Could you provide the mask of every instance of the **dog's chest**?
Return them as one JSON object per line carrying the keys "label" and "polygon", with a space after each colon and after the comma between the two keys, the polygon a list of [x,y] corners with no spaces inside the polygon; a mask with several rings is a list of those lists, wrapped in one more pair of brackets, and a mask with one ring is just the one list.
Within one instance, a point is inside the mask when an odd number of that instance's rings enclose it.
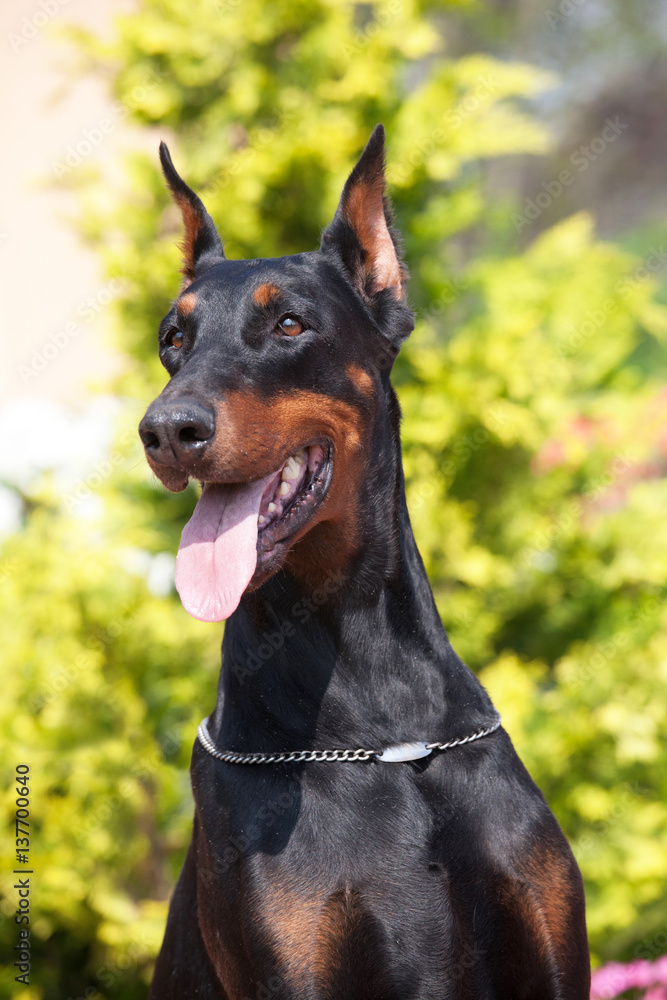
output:
{"label": "dog's chest", "polygon": [[446,895],[436,886],[428,865],[426,821],[402,793],[389,794],[381,785],[370,795],[370,786],[357,788],[358,795],[339,798],[332,813],[331,800],[288,783],[280,791],[240,800],[219,812],[211,825],[211,809],[206,810],[206,828],[199,831],[197,858],[199,919],[207,947],[230,996],[254,998],[263,982],[271,999],[357,996],[362,981],[367,999],[403,997],[408,982],[435,980],[445,972],[440,960],[449,920]]}
{"label": "dog's chest", "polygon": [[[199,894],[202,934],[231,1000],[258,997],[297,1000],[342,1000],[351,996],[373,1000],[397,1000],[406,996],[433,997],[432,985],[445,976],[445,967],[436,960],[447,938],[447,919],[434,903],[434,884],[416,887],[414,873],[409,888],[376,872],[372,880],[358,881],[318,876],[309,864],[288,873],[277,866],[254,873],[248,863],[240,879],[230,878],[224,894],[212,891],[211,883]],[[414,990],[421,981],[425,988]]]}

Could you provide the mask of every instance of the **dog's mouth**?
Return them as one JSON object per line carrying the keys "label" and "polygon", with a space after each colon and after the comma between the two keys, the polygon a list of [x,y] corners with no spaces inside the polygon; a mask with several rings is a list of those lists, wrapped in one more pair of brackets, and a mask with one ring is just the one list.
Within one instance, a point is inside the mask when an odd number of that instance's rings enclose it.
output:
{"label": "dog's mouth", "polygon": [[185,609],[194,617],[203,621],[222,621],[232,614],[248,586],[276,571],[298,534],[311,518],[324,499],[330,484],[333,464],[330,444],[311,444],[290,455],[278,469],[262,479],[244,483],[206,482],[192,517],[183,530],[176,566],[176,586]]}
{"label": "dog's mouth", "polygon": [[330,482],[332,469],[330,446],[312,445],[291,455],[270,481],[262,496],[258,518],[257,565],[258,569],[272,560],[277,546],[291,539],[310,518],[324,498]]}

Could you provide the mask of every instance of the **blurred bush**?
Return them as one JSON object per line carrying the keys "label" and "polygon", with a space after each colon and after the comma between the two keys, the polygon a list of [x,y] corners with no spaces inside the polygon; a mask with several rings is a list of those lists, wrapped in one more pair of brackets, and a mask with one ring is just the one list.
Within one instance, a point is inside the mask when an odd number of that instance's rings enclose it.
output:
{"label": "blurred bush", "polygon": [[[667,754],[665,750],[667,619],[662,601],[667,563],[664,341],[667,315],[654,299],[653,273],[663,266],[659,248],[639,259],[595,238],[589,217],[571,217],[520,250],[512,203],[484,199],[484,158],[543,151],[548,141],[528,101],[551,81],[534,68],[478,56],[447,58],[446,15],[460,4],[399,1],[354,4],[329,0],[142,0],[133,16],[121,18],[110,44],[79,33],[77,41],[93,69],[110,73],[115,94],[138,124],[171,141],[175,162],[219,223],[229,256],[274,256],[316,247],[345,178],[377,120],[388,128],[390,181],[411,272],[417,326],[394,371],[401,400],[409,506],[443,620],[456,647],[489,687],[515,743],[570,839],[585,876],[594,959],[656,958],[667,921]],[[5,690],[0,709],[6,822],[14,815],[13,768],[23,760],[32,767],[36,896],[33,928],[34,982],[23,998],[143,997],[165,918],[167,900],[189,836],[188,757],[197,722],[213,705],[220,630],[191,621],[172,594],[157,598],[148,586],[155,561],[174,551],[195,494],[168,495],[145,471],[127,428],[165,381],[155,350],[156,327],[177,287],[179,222],[152,157],[135,155],[119,188],[89,184],[83,192],[82,229],[103,255],[108,273],[126,279],[116,324],[128,367],[116,390],[133,401],[112,471],[78,503],[45,478],[26,497],[25,530],[6,543],[0,564]],[[12,878],[4,878],[2,937],[10,950],[16,939]],[[13,970],[5,970],[0,996],[13,996]]]}

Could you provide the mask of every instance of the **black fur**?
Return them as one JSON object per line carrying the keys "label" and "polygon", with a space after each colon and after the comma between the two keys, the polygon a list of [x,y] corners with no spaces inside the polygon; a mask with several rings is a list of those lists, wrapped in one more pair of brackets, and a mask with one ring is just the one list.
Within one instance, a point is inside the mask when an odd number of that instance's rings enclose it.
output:
{"label": "black fur", "polygon": [[[585,1000],[589,994],[589,969],[581,878],[564,836],[502,729],[482,740],[411,763],[320,763],[249,766],[220,763],[196,743],[192,760],[195,819],[192,845],[175,894],[151,992],[153,1000],[248,1000]],[[358,279],[365,265],[359,239],[339,213],[324,235],[321,250],[276,260],[210,262],[211,239],[200,247],[208,266],[187,290],[196,298],[196,308],[185,319],[173,308],[161,326],[161,356],[172,378],[156,404],[168,415],[189,399],[208,409],[233,398],[297,399],[304,393],[344,402],[363,427],[363,470],[354,499],[358,531],[353,538],[325,519],[303,535],[276,571],[246,593],[225,627],[217,700],[209,722],[216,746],[245,752],[358,747],[380,748],[406,740],[446,741],[470,734],[494,721],[494,710],[483,687],[453,651],[440,620],[409,522],[401,464],[398,404],[389,380],[390,361],[413,323],[408,306],[385,288],[373,293]],[[382,169],[383,135],[376,130],[347,187]],[[250,421],[237,447],[280,450],[270,428]],[[276,322],[287,313],[303,319],[305,332],[294,338],[276,336]],[[261,284],[276,285],[281,295],[261,309],[252,296]],[[213,479],[203,452],[183,472]],[[349,555],[341,567],[330,564],[331,539]],[[171,160],[163,155],[168,183],[183,196]],[[373,393],[350,380],[350,369],[365,372]],[[183,329],[183,346],[176,351],[169,339],[176,323]],[[337,450],[333,467],[337,483],[354,472],[337,465]]]}
{"label": "black fur", "polygon": [[[160,159],[164,175],[172,194],[183,212],[186,223],[186,268],[192,268],[186,271],[187,276],[193,279],[202,275],[212,266],[225,259],[223,244],[213,221],[199,198],[180,177],[174,168],[168,148],[165,143],[161,141],[159,148]],[[186,205],[189,211],[186,216]]]}

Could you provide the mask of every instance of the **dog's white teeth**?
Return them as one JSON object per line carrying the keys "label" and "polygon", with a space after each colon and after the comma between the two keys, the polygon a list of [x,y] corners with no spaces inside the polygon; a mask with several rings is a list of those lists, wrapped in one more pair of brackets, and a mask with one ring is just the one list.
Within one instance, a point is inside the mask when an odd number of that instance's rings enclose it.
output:
{"label": "dog's white teeth", "polygon": [[277,510],[277,506],[274,502],[270,502],[268,505],[267,509],[268,513],[273,513]]}
{"label": "dog's white teeth", "polygon": [[280,476],[282,481],[294,480],[300,475],[305,457],[305,452],[302,450],[294,456],[290,456],[285,465]]}
{"label": "dog's white teeth", "polygon": [[261,526],[262,525],[266,522],[266,517],[260,514],[258,517],[258,522]]}
{"label": "dog's white teeth", "polygon": [[278,489],[277,494],[280,498],[288,495],[291,491],[291,486],[289,482],[283,481],[280,485]]}

